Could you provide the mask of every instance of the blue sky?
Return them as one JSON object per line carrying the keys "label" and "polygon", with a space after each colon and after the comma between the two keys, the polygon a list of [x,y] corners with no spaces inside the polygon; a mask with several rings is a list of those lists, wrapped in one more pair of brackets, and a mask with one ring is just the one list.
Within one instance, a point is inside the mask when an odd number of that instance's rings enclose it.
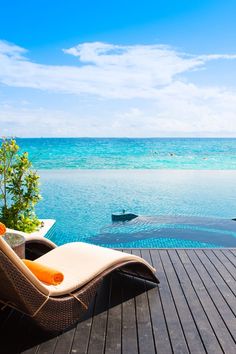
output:
{"label": "blue sky", "polygon": [[236,136],[236,2],[232,0],[222,1],[215,0],[197,1],[186,0],[136,1],[53,1],[0,1],[0,109],[1,135],[36,136]]}

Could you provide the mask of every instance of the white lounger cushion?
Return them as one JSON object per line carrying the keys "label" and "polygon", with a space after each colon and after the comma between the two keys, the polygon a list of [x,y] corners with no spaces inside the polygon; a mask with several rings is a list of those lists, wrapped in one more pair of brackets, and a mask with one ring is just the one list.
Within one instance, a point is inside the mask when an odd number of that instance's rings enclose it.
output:
{"label": "white lounger cushion", "polygon": [[44,265],[54,268],[63,273],[64,279],[60,285],[55,286],[46,284],[38,280],[35,276],[16,254],[2,237],[0,237],[0,248],[5,254],[31,282],[37,289],[47,296],[58,296],[68,294],[74,291],[85,284],[108,268],[117,264],[121,261],[138,261],[144,264],[153,272],[156,271],[144,260],[137,256],[93,245],[78,242],[66,244],[58,247],[38,258],[36,261]]}
{"label": "white lounger cushion", "polygon": [[144,264],[153,272],[156,270],[150,266],[145,260],[137,256],[106,248],[79,242],[75,242],[60,246],[54,249],[37,259],[36,262],[54,268],[63,273],[64,279],[62,283],[56,286],[43,284],[48,290],[51,296],[58,296],[68,294],[74,291],[84,285],[108,268],[117,264],[123,261],[138,261]]}

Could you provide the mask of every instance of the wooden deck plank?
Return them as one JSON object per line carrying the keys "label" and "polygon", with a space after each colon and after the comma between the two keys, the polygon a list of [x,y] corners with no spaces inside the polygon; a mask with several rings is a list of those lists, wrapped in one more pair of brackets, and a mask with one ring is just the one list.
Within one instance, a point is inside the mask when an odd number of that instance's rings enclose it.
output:
{"label": "wooden deck plank", "polygon": [[161,300],[163,305],[164,312],[168,328],[169,335],[172,349],[175,353],[189,353],[189,351],[183,332],[182,328],[175,305],[168,283],[163,265],[160,256],[161,251],[151,250],[151,255],[153,262],[154,267],[157,269],[158,277],[160,281],[159,287]]}
{"label": "wooden deck plank", "polygon": [[187,257],[181,260],[177,251],[172,250],[168,252],[175,270],[184,293],[196,325],[197,327],[207,353],[222,353],[222,350],[217,339],[216,340],[215,334],[209,322],[205,312],[192,284],[192,280],[186,270],[182,261],[184,260],[185,263],[189,261]]}
{"label": "wooden deck plank", "polygon": [[[194,254],[194,256],[191,252],[191,261],[195,264],[198,273],[204,284],[207,291],[215,305],[222,318],[222,319],[230,332],[235,341],[236,337],[236,318],[234,312],[236,310],[236,300],[234,304],[233,304],[228,300],[234,299],[228,287],[226,285],[224,290],[223,282],[224,283],[222,278],[219,279],[218,274],[216,274],[216,279],[212,276],[214,269],[211,269],[211,265],[209,264],[209,260],[207,256],[201,251]],[[234,306],[235,308],[231,309],[230,305]]]}
{"label": "wooden deck plank", "polygon": [[[235,344],[224,323],[214,303],[208,293],[203,282],[202,281],[197,271],[192,262],[194,255],[194,250],[189,250],[187,251],[179,251],[179,256],[180,254],[181,259],[188,257],[190,262],[185,263],[185,268],[189,274],[191,278],[196,292],[212,327],[221,346],[224,352],[229,353],[235,354]],[[195,263],[195,267],[197,262],[194,257]]]}
{"label": "wooden deck plank", "polygon": [[[46,354],[53,353],[58,338],[50,334],[46,334],[46,333],[41,331],[38,327],[33,324],[30,319],[27,321],[24,315],[24,320],[23,327],[21,324],[21,339],[19,343],[21,344],[20,349],[17,353],[17,354],[20,352],[26,354],[37,354],[35,353]],[[28,326],[26,328],[26,326],[28,322]]]}
{"label": "wooden deck plank", "polygon": [[52,338],[46,341],[40,345],[37,351],[37,354],[47,354],[54,353],[58,338],[59,337],[56,337]]}
{"label": "wooden deck plank", "polygon": [[167,251],[161,251],[160,253],[164,269],[166,270],[166,274],[168,283],[171,290],[173,299],[174,299],[176,308],[178,313],[183,330],[184,334],[189,350],[191,354],[198,353],[206,353],[200,336],[197,328],[195,324],[188,304],[177,277],[175,271],[168,254]]}
{"label": "wooden deck plank", "polygon": [[235,253],[230,251],[232,250],[224,249],[223,248],[222,252],[230,261],[236,268],[236,255],[234,254]]}
{"label": "wooden deck plank", "polygon": [[90,339],[87,352],[90,354],[100,354],[104,352],[105,346],[106,335],[107,323],[107,310],[110,298],[111,282],[111,277],[105,278],[105,280],[103,285],[97,295],[94,312],[93,321],[92,323]]}
{"label": "wooden deck plank", "polygon": [[[133,277],[124,277],[122,285],[122,354],[134,354],[138,353],[138,340],[137,327],[136,318],[135,297],[135,291],[132,285],[130,286],[131,282],[134,281]],[[126,252],[131,253],[128,249]]]}
{"label": "wooden deck plank", "polygon": [[[143,354],[149,354],[156,353],[155,345],[152,330],[150,314],[149,309],[149,305],[146,291],[145,282],[140,283],[140,287],[142,287],[142,293],[141,293],[135,297],[136,309],[137,324],[138,332],[138,340],[139,352]],[[140,250],[132,250],[132,253],[136,255],[141,256]]]}
{"label": "wooden deck plank", "polygon": [[37,330],[38,328],[34,325],[30,319],[25,316],[23,316],[20,323],[20,328],[18,329],[20,334],[20,338],[19,342],[15,336],[14,337],[14,341],[18,341],[18,346],[17,353],[22,352],[28,354],[32,354],[37,352],[40,347],[41,343],[48,340],[49,336],[42,335]]}
{"label": "wooden deck plank", "polygon": [[[198,257],[200,257],[205,260],[207,268],[209,269],[209,273],[211,274],[212,278],[214,278],[216,282],[216,284],[221,284],[221,289],[222,287],[222,282],[224,287],[224,288],[228,286],[235,296],[236,294],[236,282],[234,278],[228,271],[226,268],[218,259],[212,252],[204,250],[206,251],[200,251],[196,253]],[[226,292],[228,293],[228,288]],[[221,281],[220,279],[221,276]]]}
{"label": "wooden deck plank", "polygon": [[51,337],[43,333],[24,316],[17,311],[6,309],[0,312],[0,353],[7,354],[70,354],[142,354],[201,353],[228,354],[236,352],[235,338],[236,334],[236,251],[232,249],[213,250],[209,249],[182,250],[168,249],[135,249],[128,252],[140,255],[156,268],[160,284],[157,288],[147,281],[137,280],[132,276],[115,273],[106,278],[90,306],[85,318],[78,323],[75,327],[57,336]]}
{"label": "wooden deck plank", "polygon": [[[159,287],[155,287],[148,290],[147,295],[148,295],[150,311],[151,318],[154,337],[155,345],[158,351],[158,352],[167,354],[172,353],[172,350],[168,331],[165,317],[161,300],[160,295]],[[148,262],[153,265],[151,255],[149,250],[142,250],[141,253],[142,257]]]}
{"label": "wooden deck plank", "polygon": [[133,280],[132,278],[128,278],[124,280],[122,287],[122,354],[134,354],[138,353],[138,338],[136,318],[135,298],[135,293],[130,285]]}
{"label": "wooden deck plank", "polygon": [[72,328],[72,329],[63,333],[59,336],[54,350],[54,354],[62,354],[60,353],[66,354],[70,354],[75,333],[75,328]]}
{"label": "wooden deck plank", "polygon": [[[205,266],[208,271],[208,273],[214,281],[216,285],[219,289],[230,305],[231,303],[231,308],[235,315],[236,315],[236,282],[234,278],[228,271],[224,265],[220,262],[213,252],[208,251],[200,252],[200,251],[196,253],[196,254],[201,261]],[[231,295],[231,291],[235,295],[233,296]]]}
{"label": "wooden deck plank", "polygon": [[217,258],[218,258],[228,271],[235,280],[236,280],[236,268],[224,254],[224,253],[219,250],[212,250],[212,251]]}
{"label": "wooden deck plank", "polygon": [[81,354],[87,353],[90,338],[91,328],[93,319],[94,309],[96,300],[96,296],[92,301],[86,314],[85,318],[77,324],[75,333],[71,350],[72,353]]}
{"label": "wooden deck plank", "polygon": [[122,325],[121,320],[122,322],[122,305],[121,307],[122,299],[122,276],[116,273],[111,276],[111,285],[110,300],[108,313],[107,324],[106,338],[105,349],[104,354],[120,354],[122,345],[121,346]]}

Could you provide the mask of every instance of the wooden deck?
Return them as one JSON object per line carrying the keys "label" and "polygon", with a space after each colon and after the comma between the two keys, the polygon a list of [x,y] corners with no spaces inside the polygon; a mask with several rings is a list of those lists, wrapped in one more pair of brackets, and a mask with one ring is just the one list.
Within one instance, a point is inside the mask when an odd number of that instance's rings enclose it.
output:
{"label": "wooden deck", "polygon": [[155,266],[160,282],[158,288],[149,283],[115,273],[104,280],[103,284],[88,311],[86,318],[75,327],[57,337],[50,338],[36,329],[25,317],[15,311],[6,309],[0,312],[0,354],[24,353],[47,354],[55,353],[62,354],[66,353],[89,354],[154,353],[166,354],[171,353],[216,353],[236,354],[236,250],[231,249],[217,250],[212,249],[180,250],[136,250],[128,251],[140,255]]}

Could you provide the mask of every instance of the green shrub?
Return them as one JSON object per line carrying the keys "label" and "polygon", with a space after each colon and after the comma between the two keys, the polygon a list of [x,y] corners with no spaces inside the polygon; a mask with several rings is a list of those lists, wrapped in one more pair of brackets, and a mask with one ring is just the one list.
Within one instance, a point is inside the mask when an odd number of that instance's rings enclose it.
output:
{"label": "green shrub", "polygon": [[30,233],[38,229],[40,222],[35,213],[35,206],[41,198],[39,191],[39,176],[31,169],[32,165],[28,158],[28,153],[19,154],[19,147],[14,139],[9,139],[3,138],[0,148],[0,221],[4,223],[9,228],[18,230]]}

